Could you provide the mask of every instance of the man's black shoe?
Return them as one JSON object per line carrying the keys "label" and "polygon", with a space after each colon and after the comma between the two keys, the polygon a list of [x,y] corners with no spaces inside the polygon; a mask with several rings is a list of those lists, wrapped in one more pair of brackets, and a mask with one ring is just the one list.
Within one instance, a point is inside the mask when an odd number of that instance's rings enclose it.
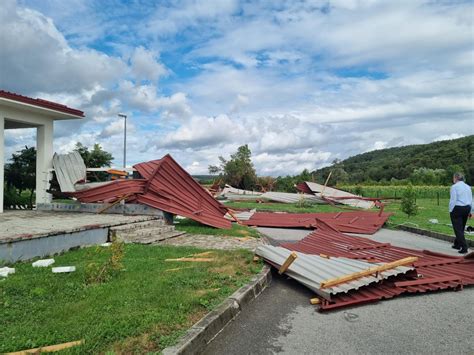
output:
{"label": "man's black shoe", "polygon": [[454,245],[450,246],[454,249],[455,249],[459,250],[461,247]]}
{"label": "man's black shoe", "polygon": [[463,254],[469,253],[468,252],[468,250],[466,249],[461,249],[461,251],[460,249],[458,253]]}

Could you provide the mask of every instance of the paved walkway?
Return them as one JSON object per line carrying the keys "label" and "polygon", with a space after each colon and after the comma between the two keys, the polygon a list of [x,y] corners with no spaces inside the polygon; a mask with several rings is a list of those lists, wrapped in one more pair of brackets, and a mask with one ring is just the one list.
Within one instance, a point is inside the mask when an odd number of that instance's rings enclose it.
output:
{"label": "paved walkway", "polygon": [[[273,283],[229,325],[220,334],[207,348],[206,354],[314,354],[470,354],[474,354],[474,338],[472,334],[472,318],[474,314],[474,287],[468,287],[459,292],[450,291],[404,296],[371,304],[320,313],[309,303],[309,299],[314,296],[311,291],[292,280],[274,273]],[[413,248],[428,249],[441,252],[452,253],[449,243],[425,238],[414,234],[383,229],[371,238]],[[272,241],[294,239],[295,235],[287,236],[280,230],[271,233]]]}
{"label": "paved walkway", "polygon": [[242,238],[221,236],[205,235],[185,234],[185,235],[169,239],[159,243],[160,244],[179,246],[192,246],[205,249],[221,249],[225,250],[240,249],[255,250],[259,245],[263,243],[263,240],[258,238],[246,237]]}

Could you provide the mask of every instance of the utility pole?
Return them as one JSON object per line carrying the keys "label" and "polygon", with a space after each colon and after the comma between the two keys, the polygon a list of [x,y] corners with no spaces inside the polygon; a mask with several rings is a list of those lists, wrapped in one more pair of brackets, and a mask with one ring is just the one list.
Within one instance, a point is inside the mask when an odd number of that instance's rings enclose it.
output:
{"label": "utility pole", "polygon": [[124,118],[124,135],[123,154],[123,167],[125,170],[126,166],[126,145],[127,127],[127,115],[120,113],[119,112],[118,117],[123,118]]}

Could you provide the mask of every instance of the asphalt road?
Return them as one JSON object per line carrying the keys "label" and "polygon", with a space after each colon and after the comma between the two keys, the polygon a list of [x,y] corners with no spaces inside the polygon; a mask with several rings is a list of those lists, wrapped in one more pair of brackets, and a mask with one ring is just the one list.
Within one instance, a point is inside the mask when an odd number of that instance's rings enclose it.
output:
{"label": "asphalt road", "polygon": [[[313,295],[310,291],[292,280],[274,273],[273,283],[209,344],[205,354],[321,354],[474,354],[473,318],[474,314],[474,287],[467,288],[460,292],[449,291],[418,295],[408,295],[381,302],[323,313],[319,313],[314,306],[309,304],[309,300]],[[404,232],[381,230],[373,239],[409,247],[451,253],[449,243],[435,240]],[[300,231],[264,230],[274,240],[294,240],[305,235]]]}

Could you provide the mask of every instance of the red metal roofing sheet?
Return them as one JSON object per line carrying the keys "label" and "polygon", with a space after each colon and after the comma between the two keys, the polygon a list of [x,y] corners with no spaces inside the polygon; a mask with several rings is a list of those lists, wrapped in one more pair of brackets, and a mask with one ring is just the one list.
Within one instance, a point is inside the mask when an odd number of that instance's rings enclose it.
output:
{"label": "red metal roofing sheet", "polygon": [[2,90],[0,90],[0,97],[15,101],[24,103],[65,113],[81,117],[84,117],[84,112],[61,104],[41,99],[37,98],[36,99],[29,97],[10,92]]}
{"label": "red metal roofing sheet", "polygon": [[231,228],[231,222],[223,217],[227,212],[227,208],[217,201],[176,162],[169,154],[161,159],[138,164],[134,167],[144,179],[122,180],[117,180],[110,184],[70,194],[83,202],[94,202],[115,200],[127,194],[131,195],[126,201],[134,201],[171,213],[187,217],[204,224],[219,228]]}
{"label": "red metal roofing sheet", "polygon": [[122,180],[117,180],[102,186],[93,187],[89,189],[71,193],[69,195],[73,196],[82,202],[87,203],[108,201],[112,199],[116,199],[128,194],[131,195],[143,193],[146,182],[144,179],[132,179],[128,180],[124,179]]}
{"label": "red metal roofing sheet", "polygon": [[387,280],[379,284],[362,288],[357,291],[336,297],[329,302],[322,300],[321,309],[329,309],[389,298],[404,293],[419,293],[450,288],[459,289],[466,285],[474,285],[474,258],[473,253],[464,257],[459,257],[430,252],[398,247],[385,243],[381,243],[361,237],[349,236],[334,230],[324,223],[320,223],[319,229],[315,231],[297,243],[286,243],[281,245],[287,249],[308,254],[321,254],[367,260],[375,262],[390,262],[410,256],[418,256],[418,261],[414,263],[419,278],[413,279],[402,276]]}
{"label": "red metal roofing sheet", "polygon": [[323,221],[339,231],[349,233],[372,234],[379,230],[390,216],[390,213],[381,213],[365,211],[352,211],[348,212],[318,213],[285,213],[257,212],[247,221],[243,221],[244,224],[253,226],[291,228],[315,228],[319,221]]}
{"label": "red metal roofing sheet", "polygon": [[220,228],[231,228],[231,222],[223,217],[227,212],[227,208],[220,203],[213,197],[195,180],[168,154],[162,159],[135,165],[134,168],[148,181],[145,190],[144,194],[137,196],[138,202],[175,214],[191,218],[204,224]]}

